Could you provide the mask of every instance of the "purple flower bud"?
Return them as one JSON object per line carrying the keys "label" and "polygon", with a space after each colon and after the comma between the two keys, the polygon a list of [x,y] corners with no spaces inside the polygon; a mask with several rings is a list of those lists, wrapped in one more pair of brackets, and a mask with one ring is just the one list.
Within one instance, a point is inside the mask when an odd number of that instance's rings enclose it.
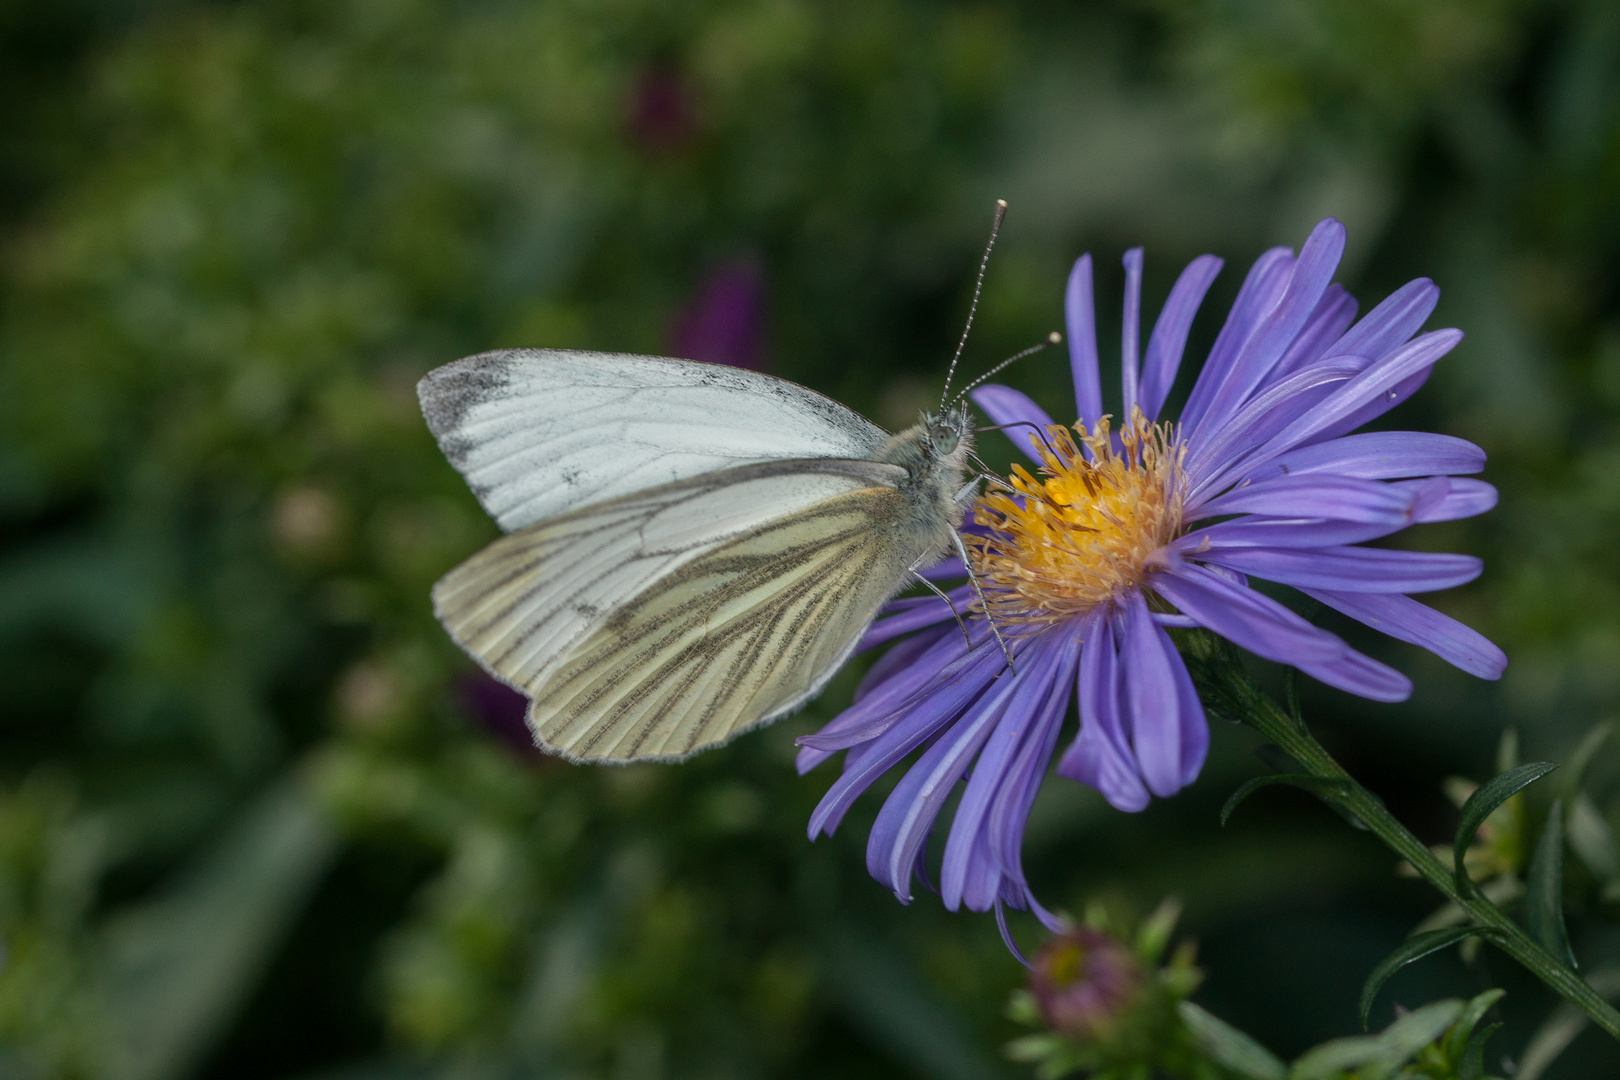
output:
{"label": "purple flower bud", "polygon": [[720,266],[707,277],[696,297],[675,319],[670,333],[671,351],[678,357],[756,370],[764,368],[763,313],[765,286],[763,275],[754,264],[743,261],[733,261]]}
{"label": "purple flower bud", "polygon": [[1102,932],[1082,927],[1052,939],[1037,953],[1030,975],[1030,988],[1047,1026],[1057,1032],[1083,1041],[1108,1035],[1135,1000],[1143,978],[1142,966],[1128,948]]}
{"label": "purple flower bud", "polygon": [[526,721],[528,702],[525,696],[481,671],[475,671],[460,679],[456,686],[456,697],[463,708],[482,728],[524,756],[541,757]]}
{"label": "purple flower bud", "polygon": [[643,71],[632,84],[627,101],[626,128],[630,139],[648,153],[676,152],[688,145],[698,130],[695,96],[687,80],[678,72],[667,67],[656,66]]}

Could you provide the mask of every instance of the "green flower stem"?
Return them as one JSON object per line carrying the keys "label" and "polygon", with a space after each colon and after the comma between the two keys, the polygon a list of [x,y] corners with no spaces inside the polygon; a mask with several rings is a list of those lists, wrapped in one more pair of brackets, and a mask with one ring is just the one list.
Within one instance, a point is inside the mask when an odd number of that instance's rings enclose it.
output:
{"label": "green flower stem", "polygon": [[1318,797],[1358,820],[1416,869],[1417,873],[1470,915],[1477,926],[1489,931],[1489,939],[1615,1038],[1620,1040],[1620,1014],[1577,974],[1544,949],[1515,922],[1473,888],[1467,896],[1458,889],[1452,870],[1390,813],[1384,804],[1352,778],[1305,728],[1229,664],[1214,684],[1216,710],[1249,724],[1300,764],[1305,772],[1335,785],[1333,790],[1318,792]]}

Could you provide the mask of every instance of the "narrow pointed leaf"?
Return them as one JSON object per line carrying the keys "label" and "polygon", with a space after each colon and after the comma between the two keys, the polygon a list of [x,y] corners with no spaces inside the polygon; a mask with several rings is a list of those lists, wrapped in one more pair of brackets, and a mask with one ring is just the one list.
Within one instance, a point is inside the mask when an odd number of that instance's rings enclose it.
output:
{"label": "narrow pointed leaf", "polygon": [[1389,1076],[1406,1064],[1424,1048],[1440,1039],[1449,1028],[1455,1024],[1466,1009],[1465,1003],[1454,998],[1427,1004],[1401,1016],[1378,1036],[1384,1048],[1384,1055],[1379,1064],[1383,1066],[1383,1071],[1376,1074],[1369,1068],[1364,1074],[1370,1079],[1374,1075]]}
{"label": "narrow pointed leaf", "polygon": [[1498,775],[1476,790],[1463,805],[1454,843],[1454,864],[1458,889],[1466,895],[1471,887],[1464,864],[1464,857],[1478,830],[1492,812],[1514,795],[1559,766],[1554,762],[1535,762],[1520,766]]}
{"label": "narrow pointed leaf", "polygon": [[1461,1060],[1475,1028],[1489,1010],[1505,995],[1505,990],[1493,989],[1476,996],[1467,1003],[1463,1013],[1446,1037],[1445,1050],[1448,1057],[1453,1060]]}
{"label": "narrow pointed leaf", "polygon": [[1519,766],[1519,743],[1516,729],[1510,726],[1504,729],[1498,744],[1495,769],[1497,773],[1506,773]]}
{"label": "narrow pointed leaf", "polygon": [[1350,1070],[1368,1080],[1389,1078],[1423,1048],[1441,1036],[1463,1010],[1463,1002],[1453,999],[1430,1003],[1400,1017],[1385,1030],[1375,1035],[1340,1038],[1314,1047],[1295,1061],[1289,1080],[1337,1080]]}
{"label": "narrow pointed leaf", "polygon": [[1253,793],[1265,787],[1280,784],[1296,787],[1310,792],[1327,801],[1329,796],[1343,794],[1347,786],[1341,781],[1330,780],[1306,774],[1281,773],[1254,778],[1246,782],[1228,799],[1221,812],[1220,821],[1223,826],[1237,807]]}
{"label": "narrow pointed leaf", "polygon": [[1190,1033],[1203,1051],[1216,1062],[1247,1080],[1287,1080],[1287,1068],[1282,1061],[1250,1036],[1189,1001],[1182,1001],[1177,1006],[1177,1010]]}
{"label": "narrow pointed leaf", "polygon": [[1599,882],[1606,882],[1620,875],[1620,860],[1617,856],[1615,837],[1611,828],[1589,796],[1577,792],[1571,802],[1566,824],[1567,841],[1570,848]]}
{"label": "narrow pointed leaf", "polygon": [[1560,777],[1558,793],[1567,803],[1581,785],[1587,768],[1612,731],[1612,723],[1604,721],[1591,728],[1567,759],[1564,773]]}
{"label": "narrow pointed leaf", "polygon": [[1484,1073],[1484,1050],[1486,1041],[1503,1025],[1499,1023],[1493,1023],[1473,1033],[1457,1064],[1457,1080],[1482,1080]]}
{"label": "narrow pointed leaf", "polygon": [[1418,960],[1482,932],[1479,927],[1466,926],[1440,929],[1416,935],[1406,940],[1381,961],[1368,977],[1364,985],[1360,1001],[1360,1017],[1364,1030],[1367,1025],[1372,1005],[1380,989],[1400,969]]}
{"label": "narrow pointed leaf", "polygon": [[1577,966],[1569,942],[1563,914],[1562,868],[1564,841],[1562,800],[1554,800],[1531,862],[1527,881],[1526,912],[1527,927],[1534,938],[1555,958],[1573,969]]}

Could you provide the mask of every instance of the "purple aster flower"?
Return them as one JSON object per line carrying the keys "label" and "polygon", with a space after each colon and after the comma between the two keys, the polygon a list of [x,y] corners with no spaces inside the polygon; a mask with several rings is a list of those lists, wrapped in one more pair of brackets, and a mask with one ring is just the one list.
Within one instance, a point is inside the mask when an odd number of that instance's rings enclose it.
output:
{"label": "purple aster flower", "polygon": [[[834,831],[855,799],[878,777],[921,750],[880,810],[867,845],[869,872],[907,902],[937,817],[958,782],[966,781],[945,841],[937,886],[948,909],[1032,908],[1056,929],[1024,881],[1020,852],[1025,820],[1053,755],[1072,692],[1079,700],[1080,731],[1058,760],[1058,774],[1091,785],[1120,810],[1135,811],[1192,783],[1204,763],[1209,737],[1205,714],[1166,627],[1200,627],[1341,689],[1379,702],[1404,700],[1412,683],[1249,585],[1249,576],[1275,581],[1483,678],[1498,678],[1507,660],[1492,642],[1409,596],[1467,583],[1482,571],[1477,558],[1361,546],[1417,523],[1467,518],[1493,507],[1497,492],[1485,482],[1454,477],[1483,469],[1485,453],[1457,437],[1415,432],[1351,432],[1408,398],[1462,337],[1455,329],[1418,334],[1439,294],[1427,279],[1412,281],[1358,321],[1356,301],[1331,280],[1345,245],[1344,226],[1330,218],[1316,226],[1299,254],[1277,247],[1255,262],[1176,423],[1160,421],[1195,313],[1222,262],[1209,255],[1193,261],[1178,279],[1138,359],[1142,250],[1127,252],[1122,356],[1123,422],[1115,432],[1101,402],[1089,255],[1075,263],[1065,307],[1079,420],[1072,428],[1057,425],[1027,396],[1004,386],[985,386],[972,396],[996,423],[1029,431],[1039,476],[1019,466],[1007,485],[986,492],[967,531],[970,556],[991,612],[1016,657],[1012,674],[979,609],[967,621],[967,641],[938,597],[895,600],[863,640],[866,648],[897,642],[869,671],[850,708],[801,743],[801,772],[843,750],[845,767],[810,819],[810,837]],[[966,576],[957,559],[927,572],[939,582]],[[949,593],[959,609],[974,606],[966,583]]]}
{"label": "purple aster flower", "polygon": [[764,313],[766,294],[764,275],[754,263],[739,260],[725,263],[708,276],[694,301],[676,317],[671,328],[670,339],[673,354],[690,359],[761,371],[765,366]]}

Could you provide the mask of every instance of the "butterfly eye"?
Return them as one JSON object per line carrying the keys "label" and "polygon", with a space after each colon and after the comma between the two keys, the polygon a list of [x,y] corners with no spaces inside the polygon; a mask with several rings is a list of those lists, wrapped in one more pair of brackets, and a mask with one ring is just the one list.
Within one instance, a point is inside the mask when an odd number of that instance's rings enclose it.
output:
{"label": "butterfly eye", "polygon": [[930,425],[929,435],[936,449],[943,454],[951,454],[957,446],[959,439],[959,434],[953,426],[943,422],[935,422]]}

